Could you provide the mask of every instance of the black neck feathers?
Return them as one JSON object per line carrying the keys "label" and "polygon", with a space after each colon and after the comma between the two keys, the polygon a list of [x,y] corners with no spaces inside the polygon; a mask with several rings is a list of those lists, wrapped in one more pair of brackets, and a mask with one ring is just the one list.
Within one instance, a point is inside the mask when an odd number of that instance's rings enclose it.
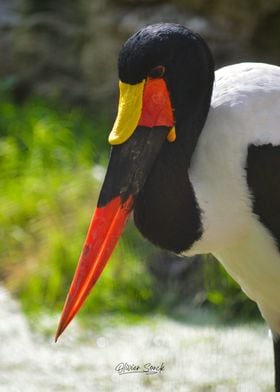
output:
{"label": "black neck feathers", "polygon": [[200,238],[202,233],[202,228],[200,216],[200,211],[196,201],[192,186],[189,179],[187,171],[187,162],[181,145],[173,143],[172,147],[166,142],[143,188],[136,198],[134,210],[134,217],[135,223],[140,232],[149,240],[156,245],[160,247],[176,253],[180,253],[190,248],[192,244]]}

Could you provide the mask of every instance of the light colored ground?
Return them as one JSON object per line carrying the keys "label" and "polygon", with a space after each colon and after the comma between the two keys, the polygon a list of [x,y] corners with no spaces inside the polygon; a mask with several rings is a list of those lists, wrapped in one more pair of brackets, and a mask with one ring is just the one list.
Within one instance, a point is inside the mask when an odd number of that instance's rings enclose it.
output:
{"label": "light colored ground", "polygon": [[[5,392],[54,391],[132,392],[143,391],[167,391],[216,392],[230,391],[247,392],[272,391],[273,374],[271,342],[265,327],[261,325],[219,328],[211,326],[188,325],[159,317],[142,325],[108,328],[100,332],[82,338],[76,326],[70,328],[57,344],[50,339],[31,332],[29,327],[17,304],[9,296],[5,290],[0,289],[0,390]],[[150,363],[155,366],[164,365],[164,370],[159,374],[149,375],[138,373],[119,375],[115,369],[120,362],[137,365],[143,370],[145,364]]]}

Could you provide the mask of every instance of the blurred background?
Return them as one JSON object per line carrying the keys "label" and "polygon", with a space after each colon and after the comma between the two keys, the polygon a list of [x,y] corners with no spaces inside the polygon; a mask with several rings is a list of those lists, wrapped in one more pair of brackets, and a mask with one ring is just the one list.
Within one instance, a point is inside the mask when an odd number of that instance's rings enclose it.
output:
{"label": "blurred background", "polygon": [[[168,1],[156,0],[0,0],[0,252],[0,282],[19,302],[31,325],[43,315],[56,315],[61,309],[70,284],[103,178],[109,152],[107,137],[116,113],[118,94],[117,57],[122,43],[135,31],[148,24],[159,22],[174,22],[183,24],[200,34],[211,48],[217,68],[227,64],[244,61],[257,61],[279,64],[280,0],[173,0]],[[139,236],[131,222],[80,316],[83,324],[92,326],[98,316],[130,323],[152,314],[166,315],[175,320],[186,320],[191,309],[206,310],[225,323],[236,321],[241,322],[261,320],[256,306],[246,297],[218,263],[210,256],[183,259],[155,248]]]}

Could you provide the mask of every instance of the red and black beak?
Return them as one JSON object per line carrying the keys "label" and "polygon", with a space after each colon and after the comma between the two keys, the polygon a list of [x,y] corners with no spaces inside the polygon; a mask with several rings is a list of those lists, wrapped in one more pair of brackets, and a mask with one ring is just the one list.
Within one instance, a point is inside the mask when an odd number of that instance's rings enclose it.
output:
{"label": "red and black beak", "polygon": [[[131,127],[126,127],[134,115],[129,113],[125,107],[119,108],[118,116],[113,130],[111,134],[115,142],[108,140],[114,145],[112,149],[109,164],[96,209],[93,215],[81,255],[64,307],[56,335],[56,341],[80,309],[95,283],[96,283],[121,235],[132,210],[135,198],[144,185],[146,180],[161,149],[162,145],[174,130],[174,124],[169,97],[166,102],[167,90],[164,80],[156,90],[157,98],[154,105],[149,102],[150,117],[144,104],[151,99],[145,92],[150,86],[147,81],[143,84],[140,102],[141,108],[140,114],[137,119],[137,123],[131,134]],[[126,91],[125,100],[121,90],[120,102],[129,100],[130,94]],[[122,131],[122,124],[129,133],[128,137]],[[165,98],[161,99],[163,92]],[[119,137],[121,142],[117,143]],[[169,113],[164,114],[164,110]],[[160,119],[160,124],[156,119]]]}

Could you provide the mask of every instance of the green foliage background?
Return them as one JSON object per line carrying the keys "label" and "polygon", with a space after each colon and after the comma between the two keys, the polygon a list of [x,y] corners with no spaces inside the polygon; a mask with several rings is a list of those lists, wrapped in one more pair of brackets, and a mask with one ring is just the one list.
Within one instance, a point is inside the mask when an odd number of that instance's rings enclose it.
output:
{"label": "green foliage background", "polygon": [[[103,122],[96,123],[79,109],[59,108],[55,105],[32,99],[19,107],[3,93],[0,104],[0,155],[1,177],[0,212],[0,246],[1,260],[0,271],[9,288],[21,297],[25,310],[57,310],[61,307],[69,286],[85,236],[91,215],[96,203],[96,199],[100,185],[93,175],[94,166],[99,165],[107,159],[108,152],[105,141],[107,136]],[[144,272],[145,264],[140,262],[135,254],[138,240],[131,229],[129,234],[120,243],[91,301],[87,303],[87,308],[94,308],[96,312],[120,310],[124,311],[134,307],[139,311],[150,306],[151,289],[148,275]]]}

